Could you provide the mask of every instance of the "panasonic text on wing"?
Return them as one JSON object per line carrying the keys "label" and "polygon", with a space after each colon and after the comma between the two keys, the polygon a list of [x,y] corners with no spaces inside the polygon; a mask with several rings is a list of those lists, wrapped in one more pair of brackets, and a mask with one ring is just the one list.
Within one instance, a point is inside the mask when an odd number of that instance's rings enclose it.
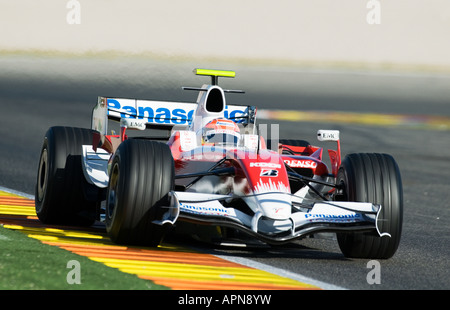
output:
{"label": "panasonic text on wing", "polygon": [[[148,123],[171,124],[176,124],[178,125],[187,124],[192,120],[195,110],[193,109],[187,110],[178,105],[176,108],[158,107],[142,106],[122,105],[118,99],[107,98],[108,114],[112,113],[120,113],[120,118],[145,119]],[[231,118],[237,123],[243,122],[243,119],[234,119],[246,115],[245,111],[233,109],[230,113],[226,107],[224,114],[225,118]]]}
{"label": "panasonic text on wing", "polygon": [[187,110],[179,108],[171,109],[160,107],[155,109],[151,107],[147,106],[133,107],[135,106],[126,105],[122,106],[118,100],[114,99],[107,99],[108,109],[108,114],[110,108],[115,112],[119,112],[122,118],[135,118],[142,119],[146,118],[148,123],[173,124],[187,124],[192,117],[194,110],[187,111]]}

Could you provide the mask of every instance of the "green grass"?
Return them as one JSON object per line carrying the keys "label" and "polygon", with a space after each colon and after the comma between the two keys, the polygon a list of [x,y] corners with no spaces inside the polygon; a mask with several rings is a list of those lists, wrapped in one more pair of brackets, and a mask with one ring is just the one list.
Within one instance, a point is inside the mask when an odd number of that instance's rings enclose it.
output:
{"label": "green grass", "polygon": [[[150,281],[141,279],[134,275],[123,273],[118,270],[90,260],[86,257],[78,255],[54,246],[46,245],[35,239],[31,238],[20,232],[4,228],[0,224],[0,290],[156,290],[167,289],[166,287],[157,285]],[[67,263],[72,260],[79,261],[80,284],[68,284],[67,275],[75,271],[74,267],[68,268]]]}

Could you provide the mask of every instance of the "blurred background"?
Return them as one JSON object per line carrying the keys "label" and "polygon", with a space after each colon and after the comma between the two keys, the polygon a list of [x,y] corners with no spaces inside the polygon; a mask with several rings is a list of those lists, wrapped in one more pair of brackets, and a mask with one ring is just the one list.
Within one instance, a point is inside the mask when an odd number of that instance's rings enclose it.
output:
{"label": "blurred background", "polygon": [[[246,63],[321,66],[331,66],[375,68],[421,68],[450,71],[450,3],[445,0],[398,0],[394,1],[378,0],[321,0],[239,1],[235,0],[221,1],[196,0],[190,1],[177,0],[161,1],[133,0],[129,1],[113,0],[42,0],[38,1],[28,0],[14,1],[0,0],[0,51],[5,52],[31,52],[64,55],[90,55],[101,56],[136,55],[174,60],[199,59],[238,61]],[[377,20],[373,19],[374,14],[379,16]]]}

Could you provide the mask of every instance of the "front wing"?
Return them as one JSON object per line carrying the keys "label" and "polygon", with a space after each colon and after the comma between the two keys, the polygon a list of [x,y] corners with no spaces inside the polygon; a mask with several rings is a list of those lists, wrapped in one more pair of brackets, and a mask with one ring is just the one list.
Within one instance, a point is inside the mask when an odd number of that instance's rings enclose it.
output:
{"label": "front wing", "polygon": [[[319,232],[343,232],[358,231],[372,233],[378,236],[390,236],[389,234],[380,232],[378,228],[378,219],[382,206],[370,203],[360,202],[325,201],[312,203],[307,206],[300,207],[296,206],[295,195],[284,193],[293,197],[292,201],[292,212],[283,218],[272,219],[266,216],[262,209],[255,212],[242,211],[233,207],[233,203],[242,198],[241,202],[252,197],[237,197],[226,195],[204,194],[192,192],[171,192],[171,204],[161,218],[154,222],[158,224],[173,224],[177,221],[185,221],[200,224],[234,228],[269,244],[281,244]],[[276,199],[280,193],[257,194],[259,199]]]}

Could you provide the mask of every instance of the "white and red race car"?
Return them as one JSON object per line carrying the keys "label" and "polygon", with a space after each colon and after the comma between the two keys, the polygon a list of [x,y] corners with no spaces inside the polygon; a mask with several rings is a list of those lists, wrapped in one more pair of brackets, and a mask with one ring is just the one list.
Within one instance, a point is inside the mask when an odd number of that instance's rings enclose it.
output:
{"label": "white and red race car", "polygon": [[[235,77],[234,71],[195,69],[195,74],[211,76],[212,83],[199,88],[185,87],[199,92],[197,102],[190,103],[99,97],[92,114],[92,128],[52,127],[46,132],[40,157],[35,196],[36,212],[41,221],[49,224],[92,225],[95,220],[104,220],[108,234],[113,241],[120,244],[156,246],[171,229],[181,227],[199,228],[203,225],[214,227],[214,233],[208,233],[209,238],[239,238],[271,244],[280,244],[321,232],[335,232],[343,254],[348,257],[389,258],[396,252],[401,237],[403,205],[402,183],[398,166],[392,156],[384,154],[349,154],[341,161],[339,130],[318,130],[318,141],[336,144],[335,150],[328,150],[330,167],[322,160],[323,148],[314,146],[303,140],[265,139],[256,124],[256,107],[226,104],[225,93],[242,91],[222,89],[217,83],[219,77]],[[110,134],[111,124],[116,124],[118,134]],[[149,135],[155,131],[167,133],[163,136]],[[142,133],[131,137],[132,133]]]}

